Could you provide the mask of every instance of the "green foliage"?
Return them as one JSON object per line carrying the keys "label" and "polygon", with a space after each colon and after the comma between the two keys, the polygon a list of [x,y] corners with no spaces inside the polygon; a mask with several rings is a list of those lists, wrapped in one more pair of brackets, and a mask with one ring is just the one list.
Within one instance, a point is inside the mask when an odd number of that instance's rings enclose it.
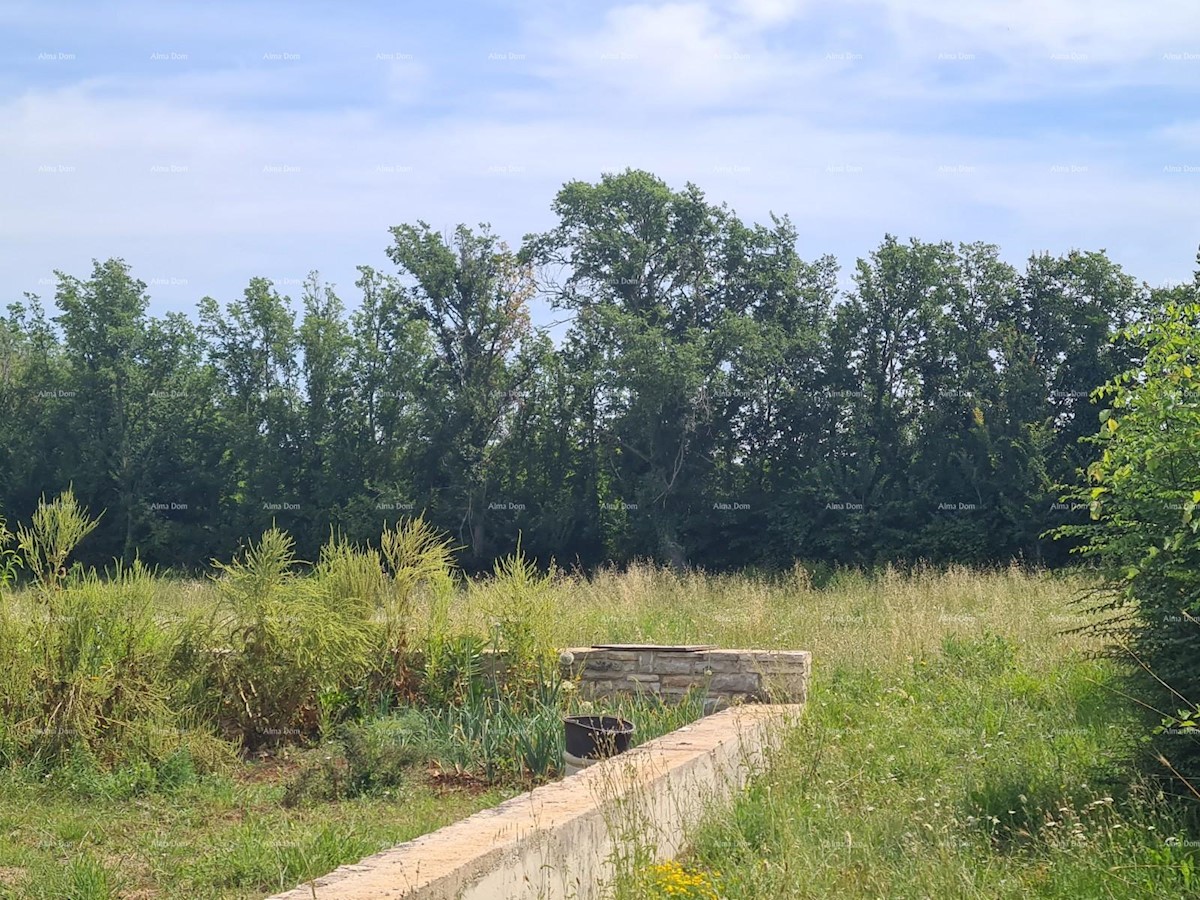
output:
{"label": "green foliage", "polygon": [[978,637],[963,638],[956,635],[950,635],[943,639],[941,656],[938,663],[939,667],[966,675],[983,677],[1002,674],[1016,665],[1017,657],[1017,648],[1001,635],[988,632]]}
{"label": "green foliage", "polygon": [[[1056,504],[1053,487],[1084,462],[1078,438],[1094,429],[1093,389],[1136,361],[1137,346],[1110,339],[1146,309],[1187,291],[1145,289],[1102,253],[1037,254],[1018,270],[991,244],[908,241],[889,235],[844,268],[833,257],[801,258],[796,228],[785,215],[748,223],[694,185],[673,186],[643,170],[567,182],[552,200],[553,225],[514,251],[488,226],[438,233],[422,222],[390,229],[392,274],[359,267],[360,303],[350,303],[312,272],[292,299],[267,278],[252,277],[239,298],[200,300],[198,315],[150,316],[146,287],[120,258],[96,262],[86,278],[59,273],[51,311],[30,295],[0,320],[0,505],[14,522],[29,519],[41,493],[73,483],[81,504],[107,513],[77,560],[99,566],[116,557],[194,571],[236,553],[238,540],[277,524],[295,539],[299,557],[315,560],[332,528],[356,545],[373,538],[402,510],[455,537],[467,572],[486,572],[519,543],[543,568],[556,558],[587,568],[648,558],[682,568],[787,570],[797,559],[839,565],[921,560],[1064,562],[1068,548],[1039,538],[1048,528],[1081,520],[1081,511]],[[530,320],[530,299],[540,293],[570,321],[554,341]]]}
{"label": "green foliage", "polygon": [[65,766],[82,775],[143,768],[155,783],[160,769],[165,782],[178,781],[181,753],[195,767],[207,771],[229,764],[230,749],[195,725],[174,701],[175,683],[171,668],[172,637],[154,621],[153,576],[139,564],[120,566],[105,579],[92,571],[44,598],[42,606],[0,609],[0,761],[50,771]]}
{"label": "green foliage", "polygon": [[21,565],[21,559],[13,548],[16,538],[8,529],[6,521],[0,516],[0,596],[10,589],[16,577],[16,573]]}
{"label": "green foliage", "polygon": [[505,691],[521,695],[528,688],[537,689],[555,665],[554,614],[555,571],[539,573],[534,563],[519,548],[515,554],[496,563],[491,578],[470,583],[471,599],[491,622],[491,648],[504,655],[503,675]]}
{"label": "green foliage", "polygon": [[79,504],[71,488],[67,488],[57,499],[47,502],[43,497],[33,515],[29,527],[19,526],[16,535],[17,544],[29,569],[43,589],[52,590],[59,588],[67,576],[66,561],[78,544],[98,526],[99,518],[91,520],[87,510]]}
{"label": "green foliage", "polygon": [[90,852],[78,852],[65,862],[39,867],[29,874],[28,879],[18,896],[24,900],[60,900],[65,897],[74,900],[115,900],[122,895],[121,888],[123,880],[117,872],[107,866]]}
{"label": "green foliage", "polygon": [[357,551],[335,537],[326,546],[311,578],[298,574],[292,539],[279,529],[271,529],[239,559],[231,563],[215,563],[221,605],[204,667],[199,671],[219,708],[213,711],[223,731],[249,747],[295,741],[314,735],[341,710],[322,708],[322,696],[337,696],[338,690],[363,678],[370,667],[373,632],[370,619],[383,581],[372,572],[373,551]]}
{"label": "green foliage", "polygon": [[219,845],[209,848],[195,875],[207,875],[203,880],[213,894],[234,888],[259,894],[289,890],[298,884],[324,875],[344,862],[355,861],[380,849],[377,843],[370,841],[359,830],[342,828],[330,823],[304,828],[285,820],[272,828],[262,822],[245,823],[223,838]]}
{"label": "green foliage", "polygon": [[[1137,732],[1136,716],[1114,691],[1120,675],[1113,663],[1062,652],[1039,662],[1031,647],[1014,656],[1012,634],[961,633],[926,660],[827,666],[814,684],[803,722],[786,736],[770,770],[753,780],[728,811],[709,817],[694,836],[688,867],[719,874],[719,894],[730,900],[790,896],[799,882],[812,897],[1056,897],[1174,898],[1194,893],[1197,850],[1187,818],[1123,765],[1115,765]],[[643,896],[633,889],[616,895],[622,900]]]}
{"label": "green foliage", "polygon": [[336,738],[304,754],[298,771],[289,779],[283,799],[284,806],[298,806],[367,795],[390,796],[421,775],[432,760],[436,759],[441,749],[436,743],[425,715],[414,709],[402,709],[391,715],[346,723],[337,729]]}
{"label": "green foliage", "polygon": [[1151,746],[1185,783],[1200,784],[1200,740],[1189,725],[1200,702],[1200,530],[1200,470],[1197,466],[1195,434],[1200,433],[1200,304],[1171,304],[1159,315],[1126,331],[1125,339],[1144,352],[1144,363],[1107,382],[1097,393],[1109,399],[1112,408],[1101,413],[1099,434],[1089,439],[1099,456],[1086,469],[1086,481],[1070,490],[1066,497],[1090,508],[1092,523],[1059,529],[1058,535],[1085,540],[1079,552],[1097,564],[1105,579],[1103,589],[1091,601],[1093,608],[1108,614],[1102,627],[1136,668],[1133,691],[1161,722]]}
{"label": "green foliage", "polygon": [[454,566],[453,547],[449,538],[418,516],[383,529],[380,541],[381,553],[390,577],[381,601],[384,617],[386,652],[397,658],[408,648],[410,623],[417,592],[424,587],[436,596],[444,598],[454,586],[453,575]]}
{"label": "green foliage", "polygon": [[504,436],[518,408],[520,394],[532,371],[526,348],[531,335],[528,302],[536,292],[532,270],[485,226],[476,231],[462,224],[446,237],[422,223],[392,227],[393,244],[387,254],[411,282],[400,303],[405,315],[426,325],[434,348],[423,378],[414,386],[422,401],[422,430],[426,437],[412,481],[421,494],[441,493],[460,514],[454,519],[459,539],[468,548],[473,564],[481,564],[489,557],[489,494]]}

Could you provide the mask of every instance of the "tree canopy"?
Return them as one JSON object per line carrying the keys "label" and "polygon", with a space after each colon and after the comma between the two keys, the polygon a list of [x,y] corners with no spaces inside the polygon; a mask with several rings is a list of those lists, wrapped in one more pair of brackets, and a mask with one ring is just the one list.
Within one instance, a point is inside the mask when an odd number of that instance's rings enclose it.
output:
{"label": "tree canopy", "polygon": [[[890,235],[852,267],[848,288],[839,289],[839,264],[827,255],[804,259],[788,218],[749,224],[690,184],[678,191],[646,171],[628,171],[566,184],[552,202],[557,224],[510,249],[487,225],[441,235],[422,222],[391,228],[390,273],[361,266],[353,309],[314,272],[295,301],[263,277],[251,279],[241,298],[201,299],[196,316],[150,316],[146,288],[122,259],[98,260],[87,279],[60,273],[52,311],[30,294],[0,318],[0,508],[11,522],[29,516],[39,497],[72,486],[82,504],[107,513],[80,552],[86,563],[133,558],[187,569],[230,554],[240,540],[277,523],[310,559],[332,529],[358,540],[377,536],[385,523],[420,513],[456,537],[468,568],[484,568],[519,542],[536,559],[587,566],[647,557],[676,565],[784,567],[798,560],[868,564],[888,560],[1060,562],[1067,551],[1041,535],[1087,516],[1057,495],[1089,456],[1079,438],[1092,433],[1109,399],[1091,392],[1136,362],[1141,347],[1117,336],[1168,297],[1135,282],[1102,252],[1033,255],[1019,272],[989,244],[905,241]],[[553,341],[531,321],[530,302],[539,295],[569,318],[566,334]]]}

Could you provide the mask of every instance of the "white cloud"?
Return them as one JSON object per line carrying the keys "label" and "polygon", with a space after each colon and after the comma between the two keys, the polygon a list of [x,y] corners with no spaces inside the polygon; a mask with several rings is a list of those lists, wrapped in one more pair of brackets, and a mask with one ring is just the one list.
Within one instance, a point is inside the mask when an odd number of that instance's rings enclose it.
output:
{"label": "white cloud", "polygon": [[805,5],[803,0],[735,0],[734,8],[752,23],[763,26],[774,26],[793,19],[798,15]]}
{"label": "white cloud", "polygon": [[559,48],[551,76],[568,79],[574,86],[601,93],[616,91],[620,99],[635,98],[647,105],[685,104],[712,105],[743,97],[746,92],[763,88],[786,67],[787,61],[767,52],[747,30],[732,27],[707,4],[693,2],[618,6],[608,11],[602,28],[592,33],[565,35],[549,44]]}

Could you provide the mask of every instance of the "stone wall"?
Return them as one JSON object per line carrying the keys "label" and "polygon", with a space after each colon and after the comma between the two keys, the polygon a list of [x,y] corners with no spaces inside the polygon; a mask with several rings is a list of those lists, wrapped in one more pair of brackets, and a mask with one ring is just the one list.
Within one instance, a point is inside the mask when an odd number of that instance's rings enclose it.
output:
{"label": "stone wall", "polygon": [[706,647],[667,647],[643,645],[613,645],[604,647],[572,648],[563,652],[561,657],[564,675],[578,683],[581,695],[598,700],[618,694],[649,693],[675,703],[691,689],[705,691],[708,712],[742,702],[805,703],[812,654],[806,651],[786,651],[719,649]]}

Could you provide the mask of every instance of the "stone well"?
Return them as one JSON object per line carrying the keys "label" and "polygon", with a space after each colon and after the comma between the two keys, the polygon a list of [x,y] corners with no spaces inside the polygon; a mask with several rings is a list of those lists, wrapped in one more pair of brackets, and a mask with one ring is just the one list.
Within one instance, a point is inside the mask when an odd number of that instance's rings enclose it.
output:
{"label": "stone well", "polygon": [[651,694],[670,702],[679,702],[690,690],[702,690],[706,696],[706,713],[742,702],[767,702],[801,704],[805,702],[812,655],[806,651],[720,649],[706,645],[685,645],[613,644],[565,650],[561,657],[564,676],[578,682],[581,695],[598,700],[620,694]]}

